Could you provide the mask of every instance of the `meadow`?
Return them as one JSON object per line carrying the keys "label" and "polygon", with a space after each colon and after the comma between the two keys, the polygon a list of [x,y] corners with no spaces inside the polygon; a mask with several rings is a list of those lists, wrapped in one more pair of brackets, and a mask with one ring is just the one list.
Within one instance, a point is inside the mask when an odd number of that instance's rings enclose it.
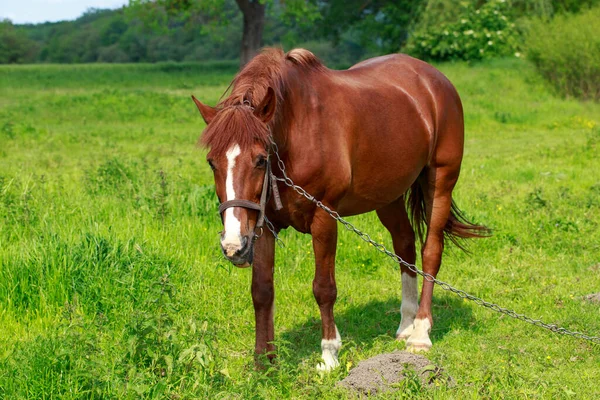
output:
{"label": "meadow", "polygon": [[[210,170],[196,142],[204,125],[189,95],[214,105],[237,70],[233,63],[165,64],[148,65],[74,65],[0,66],[0,399],[145,398],[345,398],[350,395],[334,384],[361,360],[405,347],[393,338],[400,319],[400,272],[396,265],[349,232],[341,231],[338,248],[336,321],[342,335],[341,368],[324,376],[314,369],[320,357],[320,318],[310,287],[314,270],[310,237],[290,230],[281,235],[286,247],[277,249],[275,326],[279,358],[274,368],[256,372],[253,362],[254,324],[249,269],[238,270],[223,259],[218,246],[219,219]],[[438,65],[462,94],[466,119],[465,158],[454,198],[470,219],[493,228],[493,237],[469,242],[470,255],[448,244],[439,278],[471,293],[537,319],[600,336],[600,305],[584,301],[581,296],[600,291],[600,104],[559,98],[525,60],[492,60],[472,66],[462,63]],[[381,398],[558,398],[594,399],[599,397],[600,348],[582,340],[557,335],[482,308],[438,288],[434,294],[431,360],[455,380],[450,386],[441,379],[426,387],[410,376],[395,394]],[[350,219],[387,246],[391,241],[373,213]]]}

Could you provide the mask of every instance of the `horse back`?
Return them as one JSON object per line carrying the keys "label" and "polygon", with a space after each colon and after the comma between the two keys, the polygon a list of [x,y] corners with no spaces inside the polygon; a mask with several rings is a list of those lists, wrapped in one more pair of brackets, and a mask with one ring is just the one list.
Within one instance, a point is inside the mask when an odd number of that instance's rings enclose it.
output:
{"label": "horse back", "polygon": [[428,64],[405,55],[390,55],[364,61],[345,71],[333,71],[315,84],[320,100],[315,134],[320,137],[319,147],[329,160],[335,159],[337,166],[322,165],[321,169],[328,172],[337,186],[338,208],[342,214],[356,214],[372,210],[396,200],[406,192],[425,167],[431,163],[454,162],[460,164],[463,146],[463,126],[462,107],[456,90],[443,74]]}

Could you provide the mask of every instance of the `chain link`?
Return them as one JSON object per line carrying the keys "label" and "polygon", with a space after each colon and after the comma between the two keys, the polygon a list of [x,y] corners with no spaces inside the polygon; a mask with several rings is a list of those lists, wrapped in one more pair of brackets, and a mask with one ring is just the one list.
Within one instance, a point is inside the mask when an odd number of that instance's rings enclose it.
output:
{"label": "chain link", "polygon": [[[582,332],[572,331],[554,324],[548,324],[538,319],[534,319],[525,315],[479,298],[438,279],[432,275],[421,270],[414,264],[409,263],[396,254],[388,250],[384,245],[373,240],[367,233],[363,232],[351,223],[340,216],[336,211],[332,210],[301,187],[295,184],[286,172],[285,165],[279,154],[279,150],[277,145],[271,136],[270,138],[272,149],[277,159],[277,163],[280,170],[283,175],[283,178],[278,177],[273,174],[273,179],[283,183],[299,194],[315,204],[326,212],[334,219],[343,225],[346,229],[355,233],[365,242],[370,244],[377,250],[393,259],[415,273],[422,276],[426,280],[435,283],[445,290],[454,293],[460,297],[474,302],[479,305],[490,309],[497,312],[539,327],[547,329],[558,334],[571,336],[592,342],[593,344],[600,345],[600,337],[596,336],[590,336]],[[269,223],[269,230],[273,225]]]}
{"label": "chain link", "polygon": [[[273,235],[275,239],[277,244],[282,248],[286,246],[285,245],[283,241],[279,236],[273,225],[270,221],[265,214],[264,219],[268,229]],[[272,173],[272,178],[274,179],[276,178]]]}

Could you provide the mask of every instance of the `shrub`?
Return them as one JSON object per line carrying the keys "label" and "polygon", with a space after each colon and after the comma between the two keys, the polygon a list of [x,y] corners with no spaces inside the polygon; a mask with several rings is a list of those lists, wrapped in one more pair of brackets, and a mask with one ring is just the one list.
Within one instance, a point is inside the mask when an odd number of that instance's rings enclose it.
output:
{"label": "shrub", "polygon": [[576,15],[559,15],[550,21],[538,20],[533,22],[528,29],[525,45],[527,56],[534,64],[539,72],[549,81],[553,84],[562,95],[600,101],[600,36],[597,29],[600,24],[600,6]]}
{"label": "shrub", "polygon": [[451,22],[442,22],[438,24],[423,24],[414,31],[403,50],[416,57],[427,60],[443,61],[450,60],[477,60],[514,54],[517,49],[518,33],[508,11],[508,6],[505,0],[490,0],[477,9],[472,2],[461,3],[457,18]]}

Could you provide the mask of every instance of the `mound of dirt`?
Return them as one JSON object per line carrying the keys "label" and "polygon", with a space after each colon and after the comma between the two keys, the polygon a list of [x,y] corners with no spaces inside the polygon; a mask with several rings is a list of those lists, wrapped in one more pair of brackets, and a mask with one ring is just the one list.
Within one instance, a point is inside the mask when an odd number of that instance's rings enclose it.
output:
{"label": "mound of dirt", "polygon": [[437,379],[442,379],[449,383],[453,380],[448,376],[444,376],[443,371],[439,367],[432,365],[431,361],[421,355],[411,353],[404,351],[396,351],[392,353],[382,354],[366,360],[361,361],[354,369],[352,369],[347,377],[338,383],[338,385],[356,392],[360,395],[373,395],[379,392],[384,392],[396,390],[398,385],[395,385],[407,377],[409,373],[419,379],[423,385],[428,385]]}
{"label": "mound of dirt", "polygon": [[600,293],[592,293],[594,294],[590,294],[583,296],[583,299],[587,301],[592,303],[596,303],[600,304]]}

